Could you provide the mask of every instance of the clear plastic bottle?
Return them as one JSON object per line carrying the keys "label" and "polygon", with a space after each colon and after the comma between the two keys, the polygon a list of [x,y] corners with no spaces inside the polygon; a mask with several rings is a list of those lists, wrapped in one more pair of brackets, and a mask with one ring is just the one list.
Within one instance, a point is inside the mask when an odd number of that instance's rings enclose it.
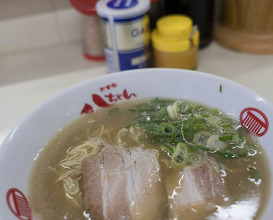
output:
{"label": "clear plastic bottle", "polygon": [[197,65],[197,60],[199,40],[199,32],[192,24],[192,19],[187,16],[181,15],[169,15],[161,18],[157,21],[156,28],[152,33],[152,42],[154,62],[155,67],[177,68],[186,69],[195,69]]}
{"label": "clear plastic bottle", "polygon": [[104,45],[102,32],[100,24],[100,19],[98,15],[97,14],[95,6],[98,0],[70,0],[70,2],[74,8],[81,12],[83,21],[82,43],[83,49],[83,54],[87,59],[92,60],[104,60],[105,58],[104,49]]}

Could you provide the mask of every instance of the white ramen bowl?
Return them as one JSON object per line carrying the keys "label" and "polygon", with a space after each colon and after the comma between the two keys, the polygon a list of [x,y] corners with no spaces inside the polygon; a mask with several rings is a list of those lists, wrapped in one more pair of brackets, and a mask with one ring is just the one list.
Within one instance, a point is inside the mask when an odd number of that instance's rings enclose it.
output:
{"label": "white ramen bowl", "polygon": [[[272,182],[273,170],[273,134],[273,104],[261,96],[247,88],[241,85],[226,79],[217,76],[195,71],[171,69],[141,69],[112,74],[90,80],[70,88],[48,100],[39,106],[24,118],[8,135],[0,148],[0,220],[32,219],[30,210],[27,205],[27,190],[28,180],[33,162],[47,141],[57,132],[67,124],[80,116],[82,112],[87,112],[110,105],[116,102],[124,101],[128,99],[132,100],[138,98],[161,97],[190,100],[202,104],[219,109],[226,113],[233,115],[244,123],[248,113],[255,115],[261,125],[259,129],[251,130],[258,135],[269,159],[271,170],[271,192],[273,188]],[[273,196],[270,196],[266,209],[261,219],[272,219],[273,211]]]}

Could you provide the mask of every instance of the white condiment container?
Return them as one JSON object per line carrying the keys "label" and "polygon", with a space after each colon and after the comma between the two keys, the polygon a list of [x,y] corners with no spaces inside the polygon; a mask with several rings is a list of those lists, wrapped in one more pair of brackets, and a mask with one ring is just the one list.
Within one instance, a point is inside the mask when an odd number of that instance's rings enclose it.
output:
{"label": "white condiment container", "polygon": [[106,57],[109,73],[125,70],[149,67],[151,64],[150,32],[149,23],[149,18],[147,14],[150,8],[150,0],[102,0],[97,3],[96,7],[98,15],[101,17],[102,30],[105,44],[104,50]]}

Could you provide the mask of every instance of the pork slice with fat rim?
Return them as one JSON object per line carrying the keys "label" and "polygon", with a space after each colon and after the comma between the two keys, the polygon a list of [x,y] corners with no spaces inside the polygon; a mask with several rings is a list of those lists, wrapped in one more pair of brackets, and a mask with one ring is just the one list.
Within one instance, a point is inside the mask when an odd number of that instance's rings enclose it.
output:
{"label": "pork slice with fat rim", "polygon": [[154,150],[143,150],[140,148],[134,148],[129,151],[129,154],[127,158],[128,162],[126,163],[128,167],[128,190],[127,190],[131,204],[131,215],[132,219],[146,220],[150,220],[157,219],[155,220],[163,219],[167,213],[167,199],[164,187],[161,181],[160,176],[160,166],[158,160],[158,151]]}
{"label": "pork slice with fat rim", "polygon": [[169,218],[177,218],[182,220],[187,219],[202,219],[210,212],[215,211],[215,204],[224,204],[223,198],[227,196],[228,194],[222,178],[219,171],[215,168],[211,162],[207,161],[201,164],[192,166],[187,166],[181,171],[179,176],[175,172],[171,174],[166,178],[165,185],[168,196],[169,208]]}
{"label": "pork slice with fat rim", "polygon": [[159,219],[163,209],[162,206],[165,196],[163,187],[160,178],[160,167],[158,161],[158,152],[154,150],[144,150],[140,148],[133,148],[129,150],[121,147],[109,146],[106,145],[95,157],[87,158],[83,161],[83,177],[86,209],[97,219],[139,219],[143,220],[148,219]]}
{"label": "pork slice with fat rim", "polygon": [[85,201],[86,210],[90,212],[92,217],[94,217],[97,219],[129,219],[130,217],[128,197],[124,190],[126,188],[127,182],[125,173],[124,168],[124,156],[126,153],[122,148],[114,147],[106,145],[103,150],[93,157],[87,158],[83,161],[83,173]]}

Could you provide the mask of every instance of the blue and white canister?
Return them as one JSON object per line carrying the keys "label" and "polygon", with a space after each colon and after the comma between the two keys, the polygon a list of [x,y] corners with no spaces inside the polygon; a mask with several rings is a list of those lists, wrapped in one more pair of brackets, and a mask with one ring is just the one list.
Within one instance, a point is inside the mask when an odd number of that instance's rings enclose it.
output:
{"label": "blue and white canister", "polygon": [[150,8],[150,0],[100,0],[96,6],[98,15],[101,17],[102,29],[105,45],[104,49],[108,67],[109,73],[132,69],[145,68],[151,65],[150,31],[149,26],[149,18],[147,14]]}

